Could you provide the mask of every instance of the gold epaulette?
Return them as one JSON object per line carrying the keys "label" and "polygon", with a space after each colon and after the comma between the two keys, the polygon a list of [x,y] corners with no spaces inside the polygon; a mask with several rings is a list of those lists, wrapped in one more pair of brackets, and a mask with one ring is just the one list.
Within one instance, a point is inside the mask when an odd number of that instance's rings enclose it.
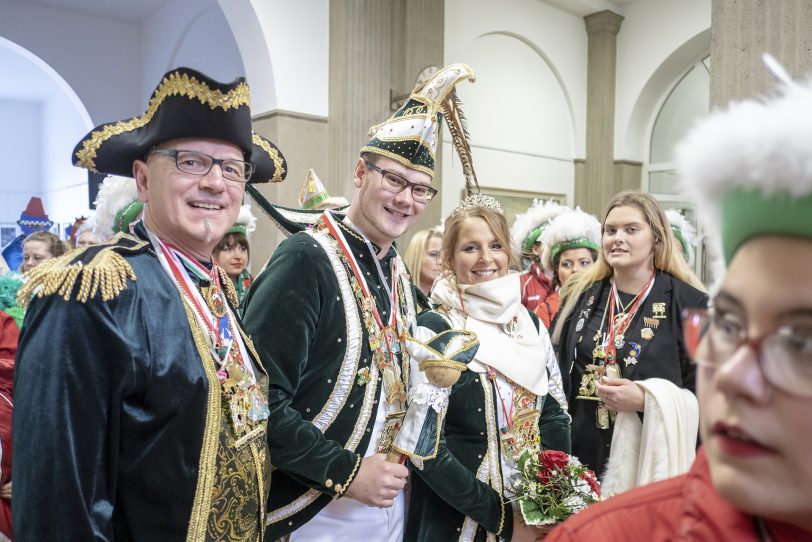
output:
{"label": "gold epaulette", "polygon": [[118,296],[127,286],[127,280],[136,281],[136,276],[133,269],[122,254],[140,252],[150,244],[130,235],[119,233],[108,244],[96,245],[78,250],[42,263],[28,274],[27,281],[18,291],[17,302],[20,307],[27,307],[33,296],[40,297],[57,294],[67,301],[76,290],[76,300],[83,303],[100,293],[102,301],[109,301]]}

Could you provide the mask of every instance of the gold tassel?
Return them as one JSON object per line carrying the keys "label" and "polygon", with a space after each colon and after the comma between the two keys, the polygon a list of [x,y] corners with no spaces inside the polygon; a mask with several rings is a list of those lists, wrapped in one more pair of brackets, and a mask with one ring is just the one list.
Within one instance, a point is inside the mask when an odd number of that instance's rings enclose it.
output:
{"label": "gold tassel", "polygon": [[86,264],[75,260],[77,254],[71,254],[51,260],[39,265],[30,273],[28,282],[21,287],[17,296],[18,306],[27,307],[33,295],[40,297],[57,294],[68,301],[79,280],[79,288],[75,299],[82,303],[96,296],[100,291],[102,301],[110,301],[119,295],[127,286],[127,280],[137,280],[133,269],[123,256],[114,250],[114,245],[101,250],[95,257]]}

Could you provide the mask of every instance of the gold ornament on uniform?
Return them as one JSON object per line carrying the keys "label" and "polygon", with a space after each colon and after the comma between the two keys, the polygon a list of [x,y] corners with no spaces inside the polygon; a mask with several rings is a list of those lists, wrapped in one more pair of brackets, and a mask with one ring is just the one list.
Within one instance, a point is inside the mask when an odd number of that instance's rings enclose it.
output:
{"label": "gold ornament on uniform", "polygon": [[467,196],[454,210],[451,215],[452,217],[458,213],[474,209],[479,207],[491,210],[500,214],[504,214],[502,206],[494,197],[479,193],[475,193]]}

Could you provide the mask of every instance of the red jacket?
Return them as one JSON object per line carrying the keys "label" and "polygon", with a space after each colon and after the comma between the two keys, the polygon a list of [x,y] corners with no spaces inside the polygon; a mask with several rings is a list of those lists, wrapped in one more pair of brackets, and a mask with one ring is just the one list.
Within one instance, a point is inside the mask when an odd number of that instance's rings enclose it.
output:
{"label": "red jacket", "polygon": [[[546,538],[546,542],[594,541],[609,542],[708,541],[754,542],[758,540],[752,517],[737,510],[721,498],[711,484],[708,464],[704,450],[700,450],[690,471],[684,475],[634,489],[594,505],[565,521]],[[812,534],[791,526],[767,521],[771,542],[812,540]]]}
{"label": "red jacket", "polygon": [[533,263],[527,271],[522,272],[520,276],[521,290],[521,302],[528,310],[533,311],[541,303],[546,299],[552,288],[551,280],[545,275],[543,271],[537,263]]}
{"label": "red jacket", "polygon": [[[14,363],[19,337],[19,330],[14,319],[0,310],[0,485],[6,484],[11,479],[12,439],[11,429],[13,404],[12,390],[14,370]],[[0,532],[12,539],[11,512],[11,502],[0,498]]]}

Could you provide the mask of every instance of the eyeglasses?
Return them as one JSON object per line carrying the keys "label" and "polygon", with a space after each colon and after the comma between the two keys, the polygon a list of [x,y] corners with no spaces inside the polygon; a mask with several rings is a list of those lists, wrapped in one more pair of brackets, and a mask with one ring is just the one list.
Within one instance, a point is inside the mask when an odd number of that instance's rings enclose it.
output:
{"label": "eyeglasses", "polygon": [[711,310],[689,310],[684,313],[683,333],[688,354],[698,365],[717,369],[721,367],[743,346],[751,348],[755,353],[764,378],[777,388],[792,394],[805,397],[812,397],[812,334],[787,326],[783,326],[773,333],[759,337],[749,337],[744,323],[736,317]]}
{"label": "eyeglasses", "polygon": [[411,193],[412,197],[416,202],[427,203],[431,201],[438,191],[432,187],[422,184],[413,183],[394,173],[383,169],[372,163],[365,161],[366,168],[381,173],[381,184],[383,188],[392,193],[397,194],[403,192],[407,187],[411,187]]}
{"label": "eyeglasses", "polygon": [[175,163],[178,170],[185,173],[202,176],[208,174],[215,164],[219,165],[224,179],[234,182],[244,184],[249,180],[255,170],[255,165],[249,162],[233,159],[218,159],[206,154],[194,151],[170,149],[152,149],[147,153],[171,157],[175,158]]}

